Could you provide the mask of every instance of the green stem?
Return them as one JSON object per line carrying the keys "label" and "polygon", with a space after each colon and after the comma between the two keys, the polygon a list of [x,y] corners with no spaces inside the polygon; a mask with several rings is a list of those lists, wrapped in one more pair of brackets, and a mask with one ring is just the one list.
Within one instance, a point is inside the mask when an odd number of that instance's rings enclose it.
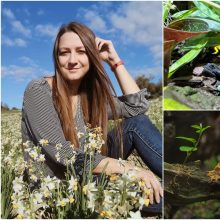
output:
{"label": "green stem", "polygon": [[83,177],[81,189],[81,194],[82,208],[83,212],[85,209],[86,202],[85,197],[83,192],[83,188],[85,184],[86,176],[86,170],[87,156],[88,153],[85,153],[84,168],[83,173]]}
{"label": "green stem", "polygon": [[208,0],[200,0],[203,2],[207,4],[220,10],[220,5],[217,4]]}
{"label": "green stem", "polygon": [[198,134],[200,135],[199,136],[196,143],[194,147],[197,148],[197,146],[198,146],[203,132],[202,132]]}
{"label": "green stem", "polygon": [[184,161],[183,164],[185,164],[186,163],[188,159],[191,154],[191,152],[187,152],[187,156],[186,156]]}

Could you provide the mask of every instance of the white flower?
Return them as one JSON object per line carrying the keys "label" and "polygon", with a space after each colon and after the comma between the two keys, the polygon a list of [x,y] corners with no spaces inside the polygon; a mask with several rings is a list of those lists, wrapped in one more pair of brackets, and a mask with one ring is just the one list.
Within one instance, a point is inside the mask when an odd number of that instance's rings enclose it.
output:
{"label": "white flower", "polygon": [[95,209],[95,197],[93,198],[94,199],[90,198],[87,203],[87,206],[93,213]]}
{"label": "white flower", "polygon": [[39,154],[35,151],[33,150],[29,152],[30,157],[34,159],[35,161],[37,159],[38,155]]}
{"label": "white flower", "polygon": [[73,195],[70,195],[69,198],[68,198],[70,203],[72,203],[76,200],[73,198]]}
{"label": "white flower", "polygon": [[144,198],[140,197],[138,203],[139,201],[140,206],[139,209],[143,209],[142,208],[145,203],[145,199]]}
{"label": "white flower", "polygon": [[60,155],[58,151],[55,155],[57,161],[60,162]]}
{"label": "white flower", "polygon": [[96,187],[96,183],[94,182],[92,183],[88,182],[88,184],[84,186],[83,185],[83,190],[84,194],[91,194],[89,193],[94,192],[98,190]]}
{"label": "white flower", "polygon": [[27,148],[29,147],[30,141],[27,141],[23,143],[23,145],[26,149]]}
{"label": "white flower", "polygon": [[37,192],[37,193],[34,194],[34,198],[33,201],[35,205],[39,204],[43,202],[42,197],[44,196],[42,194]]}
{"label": "white flower", "polygon": [[77,135],[78,138],[80,138],[84,136],[84,133],[80,132],[78,132]]}
{"label": "white flower", "polygon": [[137,192],[127,192],[127,195],[135,198],[137,194]]}
{"label": "white flower", "polygon": [[62,144],[60,143],[58,144],[55,145],[55,146],[57,150],[60,150],[62,148]]}
{"label": "white flower", "polygon": [[41,154],[40,153],[38,160],[40,162],[44,162],[45,160],[45,155]]}
{"label": "white flower", "polygon": [[17,208],[17,213],[21,215],[24,215],[26,210],[25,211],[25,207],[23,206],[19,206],[18,210]]}
{"label": "white flower", "polygon": [[30,177],[30,179],[34,181],[34,182],[38,182],[36,181],[38,180],[36,176],[32,174]]}
{"label": "white flower", "polygon": [[55,180],[57,179],[51,179],[50,176],[47,176],[47,177],[43,179],[45,185],[49,190],[53,190],[55,187]]}
{"label": "white flower", "polygon": [[23,187],[23,176],[19,176],[21,177],[16,177],[13,182],[13,189],[15,193],[17,193],[21,191]]}
{"label": "white flower", "polygon": [[42,139],[38,142],[43,146],[44,146],[48,145],[49,141],[45,139]]}
{"label": "white flower", "polygon": [[58,201],[57,204],[57,206],[65,207],[66,205],[69,201],[69,199],[67,198],[63,198],[63,199]]}
{"label": "white flower", "polygon": [[135,212],[130,211],[129,213],[131,218],[127,218],[130,219],[143,219],[141,216],[141,214],[139,210]]}
{"label": "white flower", "polygon": [[72,176],[71,175],[71,179],[68,181],[69,185],[68,190],[71,191],[77,191],[78,187],[77,186],[78,184],[77,179]]}
{"label": "white flower", "polygon": [[24,151],[29,153],[31,150],[31,148],[25,148]]}
{"label": "white flower", "polygon": [[20,200],[16,201],[12,201],[13,207],[13,209],[17,210],[18,209],[24,207],[24,203]]}

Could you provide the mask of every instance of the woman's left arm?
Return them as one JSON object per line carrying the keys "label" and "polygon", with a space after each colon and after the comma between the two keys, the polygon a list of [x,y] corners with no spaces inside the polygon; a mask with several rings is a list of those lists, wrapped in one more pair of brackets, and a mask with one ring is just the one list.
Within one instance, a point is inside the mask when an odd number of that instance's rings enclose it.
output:
{"label": "woman's left arm", "polygon": [[[114,70],[115,75],[117,79],[121,89],[124,95],[126,95],[139,92],[140,90],[135,81],[131,76],[126,69],[124,65],[118,65]],[[108,40],[105,40],[97,37],[96,40],[97,47],[100,53],[101,58],[111,66],[109,67],[112,67],[120,61],[122,61],[121,60],[114,47],[112,42]]]}

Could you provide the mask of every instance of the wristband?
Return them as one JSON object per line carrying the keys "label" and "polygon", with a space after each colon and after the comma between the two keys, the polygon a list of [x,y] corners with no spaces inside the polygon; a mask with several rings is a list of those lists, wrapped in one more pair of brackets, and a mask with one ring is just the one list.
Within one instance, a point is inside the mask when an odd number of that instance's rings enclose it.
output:
{"label": "wristband", "polygon": [[125,63],[121,60],[115,64],[111,67],[111,70],[114,72],[118,66],[123,65]]}

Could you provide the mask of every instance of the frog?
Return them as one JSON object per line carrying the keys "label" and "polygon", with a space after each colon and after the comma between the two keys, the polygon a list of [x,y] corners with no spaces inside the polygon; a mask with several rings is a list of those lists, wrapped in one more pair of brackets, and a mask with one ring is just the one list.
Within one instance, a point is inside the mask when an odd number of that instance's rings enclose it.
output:
{"label": "frog", "polygon": [[211,54],[218,54],[220,51],[220,45],[218,45],[214,47],[214,52]]}

